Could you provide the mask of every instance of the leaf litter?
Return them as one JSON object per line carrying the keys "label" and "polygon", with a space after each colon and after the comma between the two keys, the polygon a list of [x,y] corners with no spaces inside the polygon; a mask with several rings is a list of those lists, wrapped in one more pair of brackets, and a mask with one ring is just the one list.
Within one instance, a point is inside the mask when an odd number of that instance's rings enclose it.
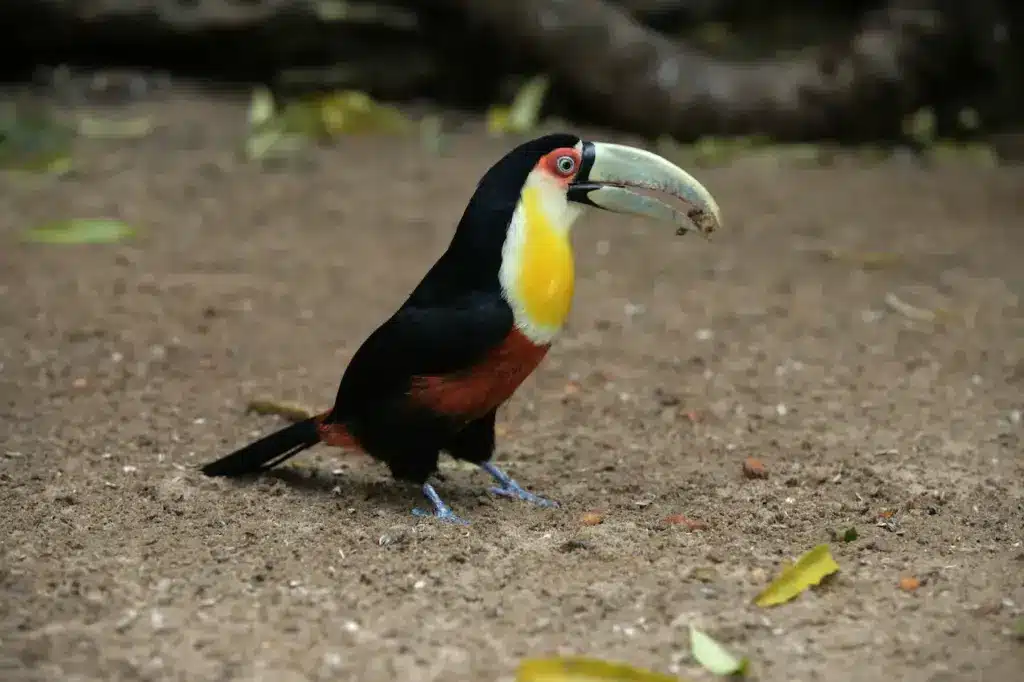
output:
{"label": "leaf litter", "polygon": [[290,154],[316,142],[329,140],[346,135],[373,134],[406,134],[418,129],[397,107],[376,101],[365,92],[354,90],[342,90],[318,96],[295,100],[278,107],[271,92],[265,86],[253,90],[248,111],[249,130],[245,143],[245,156],[251,160],[262,160]]}

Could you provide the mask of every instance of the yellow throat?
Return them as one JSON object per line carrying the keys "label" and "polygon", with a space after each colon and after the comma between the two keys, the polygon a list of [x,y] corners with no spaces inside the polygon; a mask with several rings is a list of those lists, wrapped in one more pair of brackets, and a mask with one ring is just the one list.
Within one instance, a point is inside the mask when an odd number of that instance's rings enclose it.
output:
{"label": "yellow throat", "polygon": [[581,208],[568,204],[564,189],[540,171],[534,171],[524,186],[505,241],[500,278],[505,295],[515,314],[517,327],[532,341],[539,344],[550,343],[561,329],[570,312],[574,290],[574,260],[570,240],[570,229]]}

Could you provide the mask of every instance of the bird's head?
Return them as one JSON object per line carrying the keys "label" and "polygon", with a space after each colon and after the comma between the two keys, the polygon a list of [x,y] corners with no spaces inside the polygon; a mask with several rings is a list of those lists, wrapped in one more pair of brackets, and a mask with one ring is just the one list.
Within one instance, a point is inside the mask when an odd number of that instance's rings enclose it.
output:
{"label": "bird's head", "polygon": [[[447,254],[440,260],[431,279],[436,289],[443,281],[455,289],[498,285],[514,310],[518,326],[537,342],[547,342],[561,328],[568,314],[573,292],[574,268],[569,236],[572,225],[586,207],[649,218],[673,224],[678,234],[694,230],[706,236],[720,227],[720,211],[713,197],[697,180],[668,160],[648,151],[623,145],[583,140],[571,134],[550,134],[520,144],[493,165],[481,179],[463,215]],[[677,207],[645,192],[660,193],[676,200]]]}
{"label": "bird's head", "polygon": [[[584,207],[643,217],[673,224],[678,234],[694,231],[706,236],[719,229],[721,220],[719,208],[714,198],[703,185],[681,168],[657,154],[639,148],[605,142],[583,140],[570,134],[551,134],[525,142],[509,152],[490,169],[480,181],[472,203],[485,203],[492,209],[501,206],[511,213],[516,207],[534,203],[540,207],[554,228],[567,232]],[[660,193],[668,202],[656,196]]]}

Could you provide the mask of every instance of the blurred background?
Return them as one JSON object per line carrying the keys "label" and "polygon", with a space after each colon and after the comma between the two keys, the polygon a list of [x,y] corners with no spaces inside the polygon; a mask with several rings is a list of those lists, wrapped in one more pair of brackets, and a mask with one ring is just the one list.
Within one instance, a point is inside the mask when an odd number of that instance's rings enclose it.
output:
{"label": "blurred background", "polygon": [[[506,681],[521,659],[557,651],[597,655],[698,680],[715,679],[692,654],[684,626],[698,624],[751,665],[760,682],[894,680],[917,682],[1019,678],[1024,620],[1024,457],[1024,166],[1024,5],[1007,0],[115,0],[0,0],[0,313],[0,680]],[[369,333],[401,303],[446,246],[480,175],[519,141],[553,129],[652,148],[695,174],[722,206],[723,228],[712,240],[676,237],[669,226],[594,212],[574,230],[577,284],[570,324],[541,367],[499,414],[499,462],[529,488],[563,503],[561,511],[531,509],[489,496],[477,475],[444,460],[439,492],[473,527],[459,534],[409,515],[413,500],[374,463],[319,447],[280,474],[237,486],[203,477],[197,468],[295,416],[331,405],[343,367]],[[836,581],[769,612],[752,602],[786,560],[828,541],[842,570]]]}
{"label": "blurred background", "polygon": [[[151,92],[172,75],[231,85],[264,83],[278,99],[329,91],[355,91],[371,98],[470,113],[491,110],[491,128],[524,128],[534,116],[555,117],[689,143],[710,136],[746,136],[748,140],[865,142],[919,146],[941,139],[987,141],[998,155],[1014,155],[1011,131],[1022,125],[1024,91],[1019,86],[1024,68],[1024,8],[1010,0],[850,0],[828,4],[806,0],[520,0],[511,3],[496,0],[8,0],[0,5],[0,22],[10,49],[0,68],[5,79],[54,87],[67,97],[72,90]],[[519,91],[528,99],[511,121],[493,105],[512,102]],[[366,106],[365,96],[358,102],[334,100],[335,115]],[[81,71],[103,67],[108,74],[81,78]]]}

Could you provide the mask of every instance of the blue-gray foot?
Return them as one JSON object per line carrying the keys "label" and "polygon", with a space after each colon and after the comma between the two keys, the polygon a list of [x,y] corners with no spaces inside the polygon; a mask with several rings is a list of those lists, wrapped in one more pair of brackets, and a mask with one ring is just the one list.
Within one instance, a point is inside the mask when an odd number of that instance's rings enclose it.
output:
{"label": "blue-gray foot", "polygon": [[498,495],[517,498],[542,507],[558,507],[558,503],[547,499],[523,489],[515,480],[491,462],[486,462],[481,465],[482,469],[491,475],[500,485],[491,487],[490,491]]}
{"label": "blue-gray foot", "polygon": [[432,517],[445,522],[464,525],[468,525],[469,522],[455,515],[451,508],[446,505],[435,490],[430,484],[424,484],[422,490],[425,497],[430,500],[434,508],[432,512],[417,508],[412,509],[412,514],[419,517]]}

